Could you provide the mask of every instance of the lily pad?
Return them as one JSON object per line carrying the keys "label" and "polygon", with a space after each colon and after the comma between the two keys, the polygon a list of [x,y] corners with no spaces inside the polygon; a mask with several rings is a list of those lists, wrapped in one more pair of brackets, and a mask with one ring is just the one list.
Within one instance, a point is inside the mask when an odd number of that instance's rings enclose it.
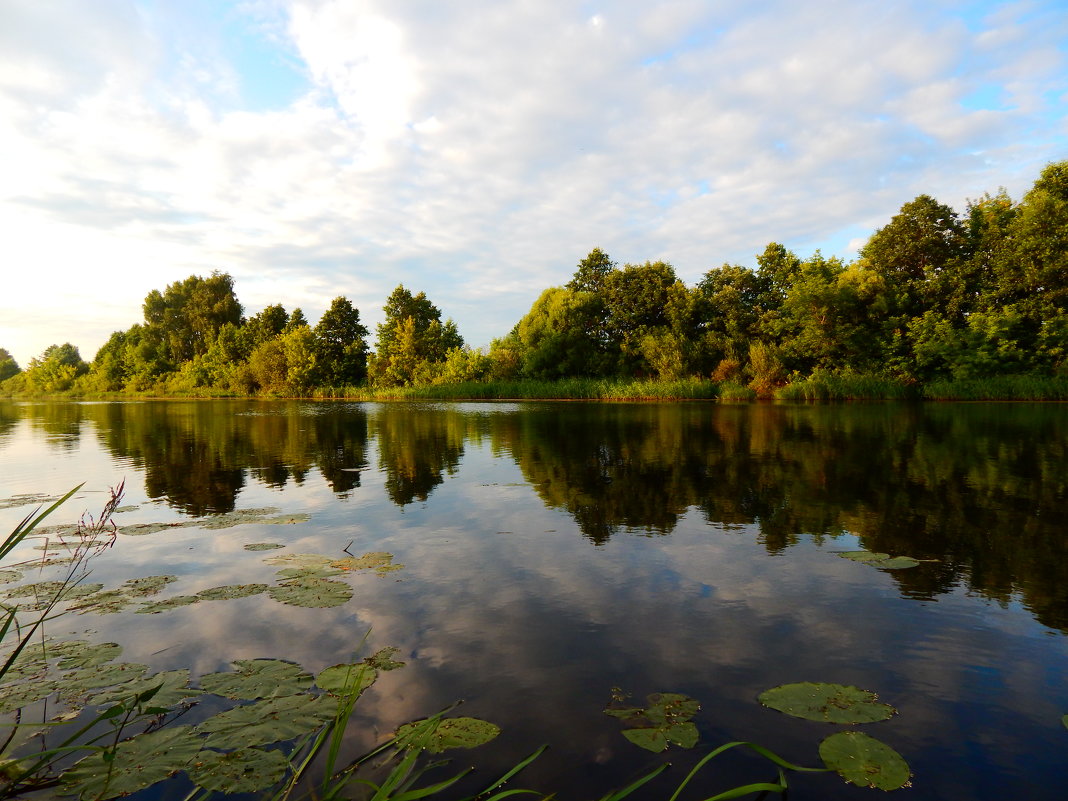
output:
{"label": "lily pad", "polygon": [[331,567],[291,567],[289,568],[284,568],[276,572],[280,581],[311,579],[328,578],[344,574],[342,570]]}
{"label": "lily pad", "polygon": [[181,595],[157,601],[143,603],[140,609],[136,610],[138,614],[157,614],[175,608],[198,603],[201,599],[194,595]]}
{"label": "lily pad", "polygon": [[494,724],[480,719],[468,717],[451,718],[415,722],[401,725],[395,732],[396,743],[399,747],[422,748],[431,753],[440,753],[451,748],[473,748],[489,742],[500,734],[500,728]]}
{"label": "lily pad", "polygon": [[153,688],[158,687],[158,691],[147,701],[150,707],[171,708],[190,698],[200,695],[203,691],[189,686],[190,672],[187,668],[146,675],[102,692],[89,698],[88,703],[95,706],[106,706],[129,701]]}
{"label": "lily pad", "polygon": [[297,513],[299,514],[282,515],[263,519],[257,522],[270,525],[290,525],[310,521],[310,515],[305,513]]}
{"label": "lily pad", "polygon": [[389,671],[404,667],[406,663],[398,661],[392,659],[393,655],[399,652],[398,648],[390,646],[381,649],[363,660],[363,663],[368,665],[378,670]]}
{"label": "lily pad", "polygon": [[196,596],[204,600],[225,600],[246,597],[263,593],[269,589],[269,585],[260,583],[252,583],[252,584],[220,586],[199,591]]}
{"label": "lily pad", "polygon": [[71,642],[58,664],[61,669],[82,668],[96,666],[113,660],[122,653],[122,647],[115,643],[90,644],[85,642]]}
{"label": "lily pad", "polygon": [[838,553],[841,557],[873,566],[880,569],[905,569],[918,566],[919,560],[906,556],[893,556],[883,553],[860,551]]}
{"label": "lily pad", "polygon": [[327,696],[311,696],[305,693],[270,698],[254,703],[230,709],[208,719],[198,725],[197,730],[209,734],[206,746],[213,748],[226,749],[262,745],[289,740],[315,730],[333,718],[337,711],[337,701]]}
{"label": "lily pad", "polygon": [[1068,729],[1068,714],[1067,714],[1062,717],[1061,721],[1065,728]]}
{"label": "lily pad", "polygon": [[875,788],[889,791],[907,786],[911,775],[909,766],[899,753],[884,743],[863,733],[850,731],[836,733],[823,740],[819,747],[819,753],[826,766],[841,775],[846,781],[858,786]]}
{"label": "lily pad", "polygon": [[153,534],[172,529],[188,527],[191,523],[183,521],[184,522],[156,523],[145,523],[125,525],[121,527],[120,532],[125,535],[132,536],[143,536]]}
{"label": "lily pad", "polygon": [[655,693],[647,696],[647,708],[638,707],[625,703],[625,697],[620,691],[614,690],[612,703],[605,709],[605,713],[618,718],[631,727],[623,731],[623,735],[630,741],[638,746],[654,752],[662,752],[670,743],[685,748],[692,748],[698,740],[698,728],[689,720],[696,714],[700,707],[697,701],[682,694],[674,693]]}
{"label": "lily pad", "polygon": [[266,564],[308,568],[324,568],[330,565],[333,560],[331,557],[319,554],[301,553],[293,553],[266,558],[263,560]]}
{"label": "lily pad", "polygon": [[294,580],[269,588],[269,595],[275,600],[288,605],[310,608],[325,608],[339,606],[350,600],[354,594],[352,588],[341,582],[320,578],[310,578],[299,580]]}
{"label": "lily pad", "polygon": [[820,722],[852,724],[874,722],[889,719],[896,711],[893,707],[877,701],[877,697],[874,693],[851,686],[837,684],[803,682],[778,686],[760,694],[759,700],[763,705],[792,716]]}
{"label": "lily pad", "polygon": [[302,692],[312,686],[312,676],[304,671],[299,664],[279,659],[263,659],[237,660],[233,664],[238,668],[234,671],[219,672],[203,675],[200,680],[200,687],[207,692],[234,699],[248,700],[293,695]]}
{"label": "lily pad", "polygon": [[266,551],[284,548],[285,546],[281,544],[263,542],[265,543],[257,543],[247,544],[243,546],[245,551]]}
{"label": "lily pad", "polygon": [[103,614],[115,613],[121,611],[134,602],[127,594],[117,590],[106,590],[82,598],[70,605],[69,609],[84,614],[90,613]]}
{"label": "lily pad", "polygon": [[172,575],[157,575],[130,579],[124,582],[120,589],[122,591],[133,597],[143,597],[153,595],[159,593],[166,585],[177,581],[177,577]]}
{"label": "lily pad", "polygon": [[58,690],[58,683],[53,680],[42,680],[38,679],[0,686],[0,713],[10,712],[24,707],[48,697]]}
{"label": "lily pad", "polygon": [[12,569],[4,569],[0,571],[0,584],[5,584],[14,582],[22,579],[24,575],[20,571]]}
{"label": "lily pad", "polygon": [[403,565],[392,563],[394,555],[386,552],[371,552],[358,557],[349,557],[332,561],[330,566],[347,571],[372,569],[380,575],[397,570],[403,569]]}
{"label": "lily pad", "polygon": [[273,507],[236,510],[231,512],[212,516],[208,518],[201,518],[192,524],[202,528],[211,530],[228,528],[245,524],[263,522],[264,518],[279,513],[278,509]]}
{"label": "lily pad", "polygon": [[327,693],[338,696],[347,695],[351,693],[358,695],[375,683],[377,676],[377,670],[365,663],[335,665],[324,669],[316,677],[315,684]]}
{"label": "lily pad", "polygon": [[264,790],[282,780],[286,774],[288,763],[282,751],[275,750],[267,751],[255,748],[242,748],[228,753],[206,750],[201,751],[194,762],[187,765],[186,772],[195,784],[210,791],[226,793],[252,793]]}
{"label": "lily pad", "polygon": [[83,759],[62,774],[61,785],[65,793],[93,799],[109,799],[133,793],[168,778],[187,766],[200,752],[202,741],[190,726],[174,726],[135,736],[119,743],[111,760],[106,758],[106,752],[97,752]]}
{"label": "lily pad", "polygon": [[54,597],[64,589],[65,583],[61,581],[43,581],[19,586],[5,591],[4,595],[8,598],[37,597]]}
{"label": "lily pad", "polygon": [[122,684],[136,679],[144,674],[148,669],[147,665],[136,663],[112,663],[108,664],[98,664],[70,672],[63,676],[61,683],[64,694],[80,694],[84,691]]}

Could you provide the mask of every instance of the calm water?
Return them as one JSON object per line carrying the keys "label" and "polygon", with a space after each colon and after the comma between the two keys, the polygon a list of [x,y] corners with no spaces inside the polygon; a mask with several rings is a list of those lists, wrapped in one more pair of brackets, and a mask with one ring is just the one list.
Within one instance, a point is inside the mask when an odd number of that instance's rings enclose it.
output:
{"label": "calm water", "polygon": [[[575,404],[361,404],[162,402],[156,403],[0,404],[0,500],[22,493],[58,494],[87,481],[60,519],[99,509],[108,487],[126,478],[128,509],[117,516],[118,525],[185,520],[263,506],[310,517],[298,524],[178,528],[145,537],[124,536],[93,564],[93,580],[108,583],[165,572],[179,577],[163,595],[188,594],[217,585],[271,580],[275,569],[242,546],[271,540],[300,553],[389,551],[403,571],[352,576],[355,598],[339,608],[303,610],[261,597],[178,608],[159,615],[86,615],[58,620],[53,634],[82,633],[124,645],[123,659],[200,674],[226,668],[231,659],[273,656],[294,659],[312,671],[348,659],[370,629],[368,649],[396,645],[407,667],[386,674],[361,702],[351,749],[370,747],[399,725],[463,699],[462,714],[485,717],[505,729],[498,741],[455,762],[476,764],[484,781],[547,742],[552,748],[517,783],[575,799],[596,797],[668,758],[675,766],[648,797],[666,798],[699,754],[732,739],[754,740],[801,764],[818,765],[817,744],[835,728],[783,716],[756,703],[759,692],[787,681],[831,681],[869,688],[900,711],[893,719],[863,729],[899,750],[915,772],[910,799],[1062,799],[1068,771],[1068,637],[1068,405],[782,406]],[[701,701],[699,748],[652,756],[624,740],[619,722],[602,712],[615,685],[641,699],[656,691],[683,692]],[[697,787],[707,793],[775,776],[765,763],[739,753],[714,760]],[[793,801],[876,797],[833,776],[794,778]],[[910,570],[880,571],[835,555],[860,548],[932,560]],[[8,506],[0,514],[8,529],[32,507]],[[182,787],[145,796],[178,796]]]}

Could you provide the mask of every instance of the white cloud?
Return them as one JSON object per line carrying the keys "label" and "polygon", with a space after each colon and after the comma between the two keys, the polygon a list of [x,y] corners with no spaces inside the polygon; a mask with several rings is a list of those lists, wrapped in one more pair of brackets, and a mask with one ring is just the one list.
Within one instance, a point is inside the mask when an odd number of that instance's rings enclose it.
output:
{"label": "white cloud", "polygon": [[[0,301],[8,325],[1,342],[23,363],[52,341],[56,317],[72,320],[70,337],[90,356],[107,332],[136,322],[145,290],[215,268],[230,271],[250,311],[272,302],[303,306],[313,320],[334,295],[347,294],[373,324],[388,293],[399,281],[428,295],[475,345],[506,332],[545,286],[563,283],[588,249],[599,245],[620,261],[669,259],[688,282],[725,260],[747,260],[769,241],[820,243],[860,226],[881,226],[902,203],[924,191],[954,205],[1003,184],[1019,197],[1045,162],[1065,157],[1064,99],[1051,99],[1065,70],[1065,23],[1052,3],[992,6],[987,18],[966,23],[936,3],[900,6],[840,0],[817,6],[630,2],[575,8],[520,2],[474,2],[428,6],[303,0],[270,8],[252,5],[246,36],[271,36],[281,58],[300,58],[309,81],[303,96],[255,112],[240,107],[240,61],[229,59],[224,35],[209,24],[198,43],[194,18],[171,9],[165,21],[125,1],[95,4],[9,3],[0,37],[0,151],[6,155],[0,215],[9,260],[21,275]],[[967,108],[964,99],[991,84],[1001,89],[1001,108]],[[54,278],[49,294],[33,281],[42,274]]]}

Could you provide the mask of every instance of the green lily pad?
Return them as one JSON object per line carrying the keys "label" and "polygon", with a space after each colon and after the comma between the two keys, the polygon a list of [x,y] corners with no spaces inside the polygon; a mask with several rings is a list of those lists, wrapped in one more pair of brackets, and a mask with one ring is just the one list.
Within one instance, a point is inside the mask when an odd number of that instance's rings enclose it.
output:
{"label": "green lily pad", "polygon": [[63,655],[58,664],[61,669],[82,668],[98,665],[115,660],[122,652],[122,647],[115,643],[109,643],[91,644],[83,642],[71,642],[65,650]]}
{"label": "green lily pad", "polygon": [[500,728],[494,724],[480,719],[468,717],[453,718],[419,721],[402,725],[395,732],[396,744],[400,747],[424,749],[431,753],[440,753],[446,750],[456,748],[473,748],[489,742],[500,734]]}
{"label": "green lily pad", "polygon": [[277,585],[269,589],[269,595],[275,600],[288,605],[310,608],[326,608],[342,605],[351,599],[353,595],[352,588],[341,582],[320,578],[309,578],[305,579],[292,580],[284,584]]}
{"label": "green lily pad", "polygon": [[327,696],[311,696],[305,693],[269,698],[251,704],[233,708],[211,717],[197,726],[197,730],[209,735],[206,745],[211,748],[226,749],[262,745],[289,740],[316,730],[334,717],[337,711],[337,701]]}
{"label": "green lily pad", "polygon": [[263,542],[265,543],[257,543],[247,544],[243,546],[245,551],[265,551],[284,548],[285,546],[281,544]]}
{"label": "green lily pad", "polygon": [[252,583],[252,584],[220,586],[199,591],[196,596],[204,600],[226,600],[252,596],[265,592],[269,589],[269,585],[260,583]]}
{"label": "green lily pad", "polygon": [[639,728],[623,730],[622,734],[631,742],[638,746],[655,753],[663,752],[671,743],[687,749],[695,746],[699,738],[698,730],[692,722],[685,722],[662,728]]}
{"label": "green lily pad", "polygon": [[342,570],[331,567],[291,567],[289,568],[284,568],[276,572],[280,582],[286,582],[293,579],[301,580],[306,579],[313,579],[328,578],[344,574]]}
{"label": "green lily pad", "polygon": [[374,683],[377,678],[377,670],[365,663],[335,665],[324,669],[316,677],[315,684],[327,693],[338,696],[347,695],[351,693],[360,694]]}
{"label": "green lily pad", "polygon": [[282,515],[263,519],[257,522],[270,525],[290,525],[310,521],[310,515],[305,513],[297,513],[299,514]]}
{"label": "green lily pad", "polygon": [[124,582],[120,589],[122,591],[133,597],[143,597],[153,595],[159,593],[166,585],[177,581],[177,577],[172,575],[159,575],[131,579]]}
{"label": "green lily pad", "polygon": [[347,571],[364,570],[371,569],[380,575],[401,569],[405,566],[392,564],[393,554],[385,552],[371,552],[358,557],[349,557],[332,561],[330,566]]}
{"label": "green lily pad", "polygon": [[200,680],[200,687],[207,692],[230,698],[247,700],[294,695],[308,689],[312,684],[312,676],[304,671],[299,664],[279,659],[262,658],[247,660],[236,660],[233,664],[237,667],[235,671],[218,672],[204,675]]}
{"label": "green lily pad", "polygon": [[759,700],[763,705],[792,716],[819,722],[852,724],[874,722],[889,719],[896,711],[893,707],[877,701],[877,697],[874,693],[851,686],[837,684],[803,682],[778,686],[760,694]]}
{"label": "green lily pad", "polygon": [[98,664],[72,671],[64,675],[61,680],[61,689],[65,694],[71,692],[79,694],[84,691],[123,684],[141,676],[149,669],[146,665],[138,663],[110,663],[108,664]]}
{"label": "green lily pad", "polygon": [[135,611],[139,614],[157,614],[175,608],[198,603],[201,599],[194,595],[181,595],[157,601],[143,603],[140,609]]}
{"label": "green lily pad", "polygon": [[197,520],[193,524],[202,528],[214,530],[223,529],[245,524],[263,522],[268,516],[277,514],[279,510],[273,507],[236,510],[231,512]]}
{"label": "green lily pad", "polygon": [[906,556],[898,556],[892,557],[888,554],[864,551],[840,552],[841,557],[873,566],[880,569],[904,569],[918,566],[919,560]]}
{"label": "green lily pad", "polygon": [[80,599],[93,595],[103,590],[104,585],[101,583],[82,583],[70,587],[63,592],[61,597],[64,601]]}
{"label": "green lily pad", "polygon": [[59,686],[55,680],[38,680],[26,681],[0,686],[0,714],[17,710],[48,697],[58,690]]}
{"label": "green lily pad", "polygon": [[118,744],[110,761],[105,756],[105,752],[96,752],[78,762],[62,774],[61,783],[64,794],[77,795],[84,799],[110,799],[133,793],[168,778],[186,767],[200,752],[202,742],[190,726],[174,726],[147,733],[139,734]]}
{"label": "green lily pad", "polygon": [[64,589],[65,583],[61,581],[42,581],[15,587],[4,592],[4,596],[8,598],[37,597],[44,597],[49,598],[54,597]]}
{"label": "green lily pad", "polygon": [[190,672],[187,668],[177,670],[165,671],[143,676],[92,696],[88,700],[88,704],[96,706],[109,706],[114,704],[127,702],[151,689],[158,687],[158,691],[147,701],[148,706],[168,709],[176,706],[188,699],[200,695],[203,691],[189,686]]}
{"label": "green lily pad", "polygon": [[94,613],[99,614],[107,614],[120,612],[134,602],[127,594],[117,590],[106,590],[79,599],[68,607],[70,611],[76,611],[80,614]]}
{"label": "green lily pad", "polygon": [[685,748],[692,748],[698,740],[698,731],[695,725],[689,721],[696,714],[700,707],[697,701],[685,695],[676,693],[655,693],[647,696],[647,708],[638,707],[625,703],[626,696],[616,689],[613,693],[613,700],[603,712],[617,718],[632,727],[623,731],[623,735],[630,741],[638,746],[654,752],[662,752],[670,743]]}
{"label": "green lily pad", "polygon": [[294,553],[270,557],[263,560],[266,564],[310,568],[325,568],[334,560],[330,557],[319,554],[301,553]]}
{"label": "green lily pad", "polygon": [[275,750],[267,751],[255,748],[241,748],[228,753],[206,750],[201,751],[194,762],[187,766],[186,771],[193,782],[204,789],[230,794],[235,793],[252,793],[265,790],[283,779],[288,768],[288,763],[282,751]]}
{"label": "green lily pad", "polygon": [[836,733],[823,740],[819,747],[819,753],[826,766],[841,775],[846,781],[858,786],[875,788],[889,791],[907,786],[911,775],[909,766],[899,753],[884,743],[863,733],[850,731]]}
{"label": "green lily pad", "polygon": [[1062,717],[1061,721],[1065,728],[1068,729],[1068,714],[1067,714]]}
{"label": "green lily pad", "polygon": [[12,569],[0,570],[0,584],[5,584],[14,582],[22,579],[24,575],[20,571]]}
{"label": "green lily pad", "polygon": [[363,663],[368,665],[378,670],[387,671],[398,669],[405,666],[406,663],[393,660],[393,655],[399,652],[398,648],[390,646],[381,649],[363,660]]}
{"label": "green lily pad", "polygon": [[120,533],[130,536],[143,536],[153,534],[172,529],[188,527],[191,523],[185,521],[181,522],[159,523],[145,523],[124,525],[120,529]]}

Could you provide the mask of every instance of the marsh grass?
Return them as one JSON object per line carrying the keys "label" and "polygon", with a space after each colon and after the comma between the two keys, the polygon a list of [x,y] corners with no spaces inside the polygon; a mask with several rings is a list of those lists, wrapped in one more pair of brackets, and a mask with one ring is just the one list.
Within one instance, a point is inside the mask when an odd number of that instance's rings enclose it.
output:
{"label": "marsh grass", "polygon": [[779,400],[798,401],[888,400],[909,400],[918,397],[917,389],[896,379],[872,374],[850,373],[834,373],[817,371],[807,378],[786,385],[775,390],[774,397]]}
{"label": "marsh grass", "polygon": [[550,381],[533,379],[508,381],[473,382],[361,390],[354,398],[366,400],[603,400],[630,401],[655,400],[711,400],[719,397],[719,384],[708,380],[697,378],[685,378],[673,380],[653,379],[622,379],[570,378]]}
{"label": "marsh grass", "polygon": [[923,399],[934,400],[980,401],[989,400],[1048,401],[1068,401],[1068,376],[1047,376],[1023,374],[995,376],[970,379],[950,379],[931,382],[923,387],[922,393]]}

